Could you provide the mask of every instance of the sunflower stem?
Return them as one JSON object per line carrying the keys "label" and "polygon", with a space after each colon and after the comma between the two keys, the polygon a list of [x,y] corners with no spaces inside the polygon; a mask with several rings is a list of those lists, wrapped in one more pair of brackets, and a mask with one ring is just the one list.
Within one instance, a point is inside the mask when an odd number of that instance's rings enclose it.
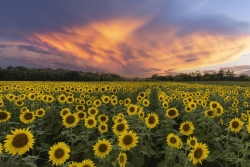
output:
{"label": "sunflower stem", "polygon": [[20,155],[20,167],[23,167],[23,164],[22,155]]}

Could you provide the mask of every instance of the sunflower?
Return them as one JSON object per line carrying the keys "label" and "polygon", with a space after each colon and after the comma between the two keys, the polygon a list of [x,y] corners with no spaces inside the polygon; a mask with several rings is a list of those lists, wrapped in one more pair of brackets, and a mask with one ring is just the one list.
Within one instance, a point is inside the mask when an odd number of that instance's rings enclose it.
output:
{"label": "sunflower", "polygon": [[188,107],[189,105],[193,111],[197,106],[195,102],[192,101],[188,103]]}
{"label": "sunflower", "polygon": [[2,154],[2,152],[3,148],[2,143],[0,143],[0,154]]}
{"label": "sunflower", "polygon": [[104,139],[100,140],[98,140],[96,144],[93,146],[94,154],[99,157],[101,158],[105,158],[110,152],[112,150],[112,146],[110,142],[108,140]]}
{"label": "sunflower", "polygon": [[21,113],[19,117],[20,121],[24,123],[24,124],[28,124],[34,122],[35,118],[35,116],[34,112],[31,112],[28,111]]}
{"label": "sunflower", "polygon": [[248,102],[244,102],[243,105],[244,107],[248,107]]}
{"label": "sunflower", "polygon": [[110,101],[110,97],[105,95],[102,95],[101,100],[102,98],[102,102],[105,104],[108,104]]}
{"label": "sunflower", "polygon": [[19,107],[23,106],[24,104],[25,103],[21,100],[15,100],[15,105]]}
{"label": "sunflower", "polygon": [[136,133],[135,133],[131,130],[132,131],[125,132],[121,134],[118,138],[119,143],[118,144],[121,148],[121,149],[125,151],[128,150],[129,150],[137,145],[138,139],[138,137]]}
{"label": "sunflower", "polygon": [[101,123],[98,125],[98,129],[100,133],[104,133],[107,132],[108,128],[108,125],[105,123]]}
{"label": "sunflower", "polygon": [[224,112],[224,110],[222,106],[221,105],[219,106],[215,109],[216,113],[216,117],[217,115],[218,117],[222,115]]}
{"label": "sunflower", "polygon": [[117,135],[121,135],[123,132],[127,132],[127,129],[129,129],[129,126],[126,121],[121,121],[123,122],[118,122],[114,124],[112,130],[113,128],[113,132]]}
{"label": "sunflower", "polygon": [[98,109],[94,107],[90,107],[88,110],[88,114],[91,116],[95,116],[94,117],[98,114]]}
{"label": "sunflower", "polygon": [[215,109],[221,105],[217,102],[215,101],[210,101],[210,106],[209,104],[210,108],[211,109]]}
{"label": "sunflower", "polygon": [[95,167],[95,165],[93,161],[89,159],[86,159],[84,160],[80,163],[79,163],[78,167]]}
{"label": "sunflower", "polygon": [[206,144],[198,143],[194,146],[193,151],[192,149],[188,155],[190,161],[193,161],[193,164],[196,165],[198,163],[202,164],[202,161],[208,157],[208,155],[210,152],[208,149],[207,145]]}
{"label": "sunflower", "polygon": [[0,100],[0,107],[3,107],[4,106],[4,102]]}
{"label": "sunflower", "polygon": [[118,100],[116,99],[111,99],[111,104],[114,106],[118,104]]}
{"label": "sunflower", "polygon": [[178,136],[173,133],[172,133],[168,134],[168,135],[166,139],[167,144],[171,147],[179,149],[181,149],[183,144],[181,140]]}
{"label": "sunflower", "polygon": [[85,124],[84,125],[88,128],[90,129],[96,127],[97,121],[96,122],[95,117],[91,116],[85,119]]}
{"label": "sunflower", "polygon": [[66,102],[69,104],[73,104],[74,102],[74,97],[73,96],[69,96],[66,98]]}
{"label": "sunflower", "polygon": [[246,114],[244,113],[241,114],[241,118],[243,121],[247,121],[248,118]]}
{"label": "sunflower", "polygon": [[38,109],[36,110],[36,114],[34,114],[38,117],[43,117],[45,114],[45,109],[43,108]]}
{"label": "sunflower", "polygon": [[94,100],[93,104],[95,107],[99,107],[101,104],[101,100],[97,99],[98,100]]}
{"label": "sunflower", "polygon": [[216,114],[216,112],[214,110],[210,109],[208,111],[207,109],[204,113],[206,117],[211,118],[215,118]]}
{"label": "sunflower", "polygon": [[76,112],[76,115],[79,120],[83,120],[87,117],[87,113],[83,111],[80,111]]}
{"label": "sunflower", "polygon": [[102,114],[98,116],[98,121],[101,123],[107,123],[109,121],[109,117],[107,115],[103,114]]}
{"label": "sunflower", "polygon": [[159,118],[157,114],[153,112],[151,113],[149,113],[145,119],[145,123],[147,127],[151,129],[155,127],[156,127],[159,122]]}
{"label": "sunflower", "polygon": [[125,167],[127,162],[127,157],[126,153],[120,152],[117,159],[120,167]]}
{"label": "sunflower", "polygon": [[131,104],[131,99],[130,98],[126,98],[123,102],[124,106],[129,106],[130,102]]}
{"label": "sunflower", "polygon": [[150,103],[151,102],[147,99],[143,99],[142,104],[144,105],[142,106],[148,107]]}
{"label": "sunflower", "polygon": [[85,106],[83,105],[76,105],[76,107],[75,107],[77,111],[81,111],[85,110]]}
{"label": "sunflower", "polygon": [[236,118],[232,119],[229,123],[229,127],[232,132],[239,132],[244,124],[244,122],[240,121],[240,119],[239,118]]}
{"label": "sunflower", "polygon": [[63,116],[62,120],[63,119],[62,123],[63,121],[63,125],[67,128],[70,128],[76,126],[78,122],[79,121],[77,116],[75,115],[77,114],[68,114],[64,116]]}
{"label": "sunflower", "polygon": [[57,142],[59,143],[55,144],[51,147],[50,148],[49,153],[48,151],[49,157],[49,161],[52,161],[52,164],[57,166],[60,165],[61,165],[70,157],[69,152],[70,154],[70,149],[68,145],[63,142]]}
{"label": "sunflower", "polygon": [[127,113],[130,115],[134,115],[137,114],[137,106],[133,104],[130,104],[127,109]]}
{"label": "sunflower", "polygon": [[66,115],[71,113],[70,109],[68,108],[63,108],[60,112],[60,116],[62,117]]}
{"label": "sunflower", "polygon": [[30,129],[15,129],[15,131],[12,131],[11,129],[12,134],[6,136],[5,144],[4,145],[5,151],[14,156],[16,154],[21,155],[33,148],[34,140],[35,140],[33,134],[28,130]]}
{"label": "sunflower", "polygon": [[142,111],[139,111],[138,114],[139,117],[142,121],[144,119],[145,115],[146,114]]}
{"label": "sunflower", "polygon": [[188,136],[193,133],[194,129],[193,123],[189,121],[184,121],[184,122],[180,124],[180,129],[179,127],[180,133],[181,133],[187,136]]}
{"label": "sunflower", "polygon": [[162,105],[163,108],[166,109],[167,109],[169,105],[168,106],[168,102],[163,102]]}
{"label": "sunflower", "polygon": [[70,163],[68,167],[79,167],[79,163],[77,162],[72,162],[71,165]]}
{"label": "sunflower", "polygon": [[186,106],[185,107],[185,112],[191,112],[192,110],[192,108],[188,105]]}
{"label": "sunflower", "polygon": [[166,116],[169,118],[173,118],[171,119],[178,117],[179,115],[179,113],[177,109],[175,108],[170,108],[166,110]]}
{"label": "sunflower", "polygon": [[0,123],[3,122],[5,122],[9,120],[11,116],[11,113],[9,112],[0,110]]}
{"label": "sunflower", "polygon": [[198,142],[196,137],[189,137],[187,140],[187,145],[188,143],[189,147],[194,148],[194,147],[196,144]]}

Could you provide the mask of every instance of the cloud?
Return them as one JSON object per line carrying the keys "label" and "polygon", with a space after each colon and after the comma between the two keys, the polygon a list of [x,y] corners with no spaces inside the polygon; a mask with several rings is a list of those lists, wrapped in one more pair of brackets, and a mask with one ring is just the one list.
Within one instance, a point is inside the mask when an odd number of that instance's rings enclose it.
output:
{"label": "cloud", "polygon": [[11,47],[13,45],[4,44],[0,44],[0,48],[4,48]]}
{"label": "cloud", "polygon": [[23,50],[39,53],[44,54],[55,54],[52,52],[48,51],[38,48],[34,46],[23,45],[19,45],[17,46],[20,51],[24,51]]}
{"label": "cloud", "polygon": [[162,74],[169,73],[174,73],[178,70],[183,70],[201,67],[233,61],[239,58],[242,54],[250,52],[250,33],[249,31],[250,23],[236,20],[227,16],[222,14],[210,15],[193,15],[193,11],[204,5],[205,2],[197,2],[193,3],[177,0],[157,0],[153,2],[149,0],[127,1],[118,2],[110,0],[104,2],[100,0],[94,1],[78,1],[73,3],[65,1],[55,2],[48,2],[44,1],[34,2],[30,0],[25,2],[19,2],[15,5],[8,1],[4,1],[0,7],[0,42],[15,46],[11,50],[1,44],[2,48],[1,56],[13,58],[11,59],[5,59],[5,63],[14,64],[22,57],[24,65],[28,63],[29,66],[49,66],[53,68],[59,67],[86,70],[97,70],[117,73],[126,76],[147,76],[156,73]]}
{"label": "cloud", "polygon": [[244,65],[242,66],[238,66],[226,67],[222,67],[219,69],[224,70],[228,70],[239,71],[246,70],[250,69],[250,65]]}

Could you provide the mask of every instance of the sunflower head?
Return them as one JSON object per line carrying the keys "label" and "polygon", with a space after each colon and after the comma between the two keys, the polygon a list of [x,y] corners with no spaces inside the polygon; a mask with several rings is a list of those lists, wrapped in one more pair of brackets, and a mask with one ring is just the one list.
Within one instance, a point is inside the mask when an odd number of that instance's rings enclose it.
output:
{"label": "sunflower head", "polygon": [[194,146],[195,146],[197,142],[197,138],[195,137],[189,137],[187,140],[187,145],[188,143],[189,147],[194,148]]}
{"label": "sunflower head", "polygon": [[89,159],[87,159],[83,160],[80,164],[79,162],[79,167],[95,167],[95,165],[93,161]]}
{"label": "sunflower head", "polygon": [[68,145],[63,142],[58,142],[60,143],[54,144],[51,148],[50,146],[49,155],[49,161],[52,161],[52,164],[55,165],[61,165],[70,157],[69,152],[70,154],[70,149]]}
{"label": "sunflower head", "polygon": [[3,122],[5,122],[9,120],[11,116],[11,113],[9,112],[0,110],[0,123]]}
{"label": "sunflower head", "polygon": [[90,129],[96,127],[97,122],[95,118],[96,117],[91,116],[89,118],[88,116],[85,120],[85,127],[89,128]]}
{"label": "sunflower head", "polygon": [[68,114],[64,116],[63,116],[62,120],[63,118],[63,124],[66,128],[70,128],[76,126],[78,122],[79,121],[77,116],[75,115],[77,114]]}
{"label": "sunflower head", "polygon": [[179,113],[177,109],[175,108],[170,108],[166,110],[166,116],[169,118],[173,118],[171,119],[178,117],[179,115]]}
{"label": "sunflower head", "polygon": [[12,133],[12,135],[7,135],[6,138],[4,146],[5,147],[5,151],[8,152],[14,156],[16,154],[22,155],[23,154],[28,151],[32,148],[33,148],[34,141],[34,137],[32,133],[28,130],[30,129],[15,129],[15,131],[11,131]]}
{"label": "sunflower head", "polygon": [[239,118],[236,118],[232,119],[229,123],[229,127],[232,132],[239,132],[244,124],[244,122],[242,122]]}
{"label": "sunflower head", "polygon": [[127,162],[127,157],[126,153],[120,152],[117,159],[120,167],[125,167]]}
{"label": "sunflower head", "polygon": [[149,114],[148,114],[146,118],[145,119],[145,123],[147,127],[151,129],[155,127],[156,127],[159,122],[159,118],[157,114],[153,112]]}
{"label": "sunflower head", "polygon": [[31,123],[35,121],[35,116],[34,112],[31,112],[28,111],[21,113],[19,118],[21,121],[22,122],[25,124],[27,124]]}
{"label": "sunflower head", "polygon": [[133,104],[130,104],[127,109],[127,113],[130,115],[134,115],[137,114],[137,106]]}
{"label": "sunflower head", "polygon": [[112,146],[111,144],[108,140],[104,139],[100,140],[98,140],[98,142],[93,146],[94,154],[99,157],[101,158],[105,158],[110,152],[112,150]]}
{"label": "sunflower head", "polygon": [[189,121],[184,121],[184,122],[180,124],[180,129],[179,127],[180,133],[181,133],[187,136],[188,136],[193,133],[194,129],[193,123]]}
{"label": "sunflower head", "polygon": [[192,161],[195,166],[198,163],[202,164],[202,161],[208,157],[208,155],[210,152],[208,149],[207,145],[206,144],[198,143],[193,147],[193,148],[188,155],[190,161]]}
{"label": "sunflower head", "polygon": [[88,114],[91,116],[96,116],[98,113],[98,109],[94,107],[90,107],[88,110]]}
{"label": "sunflower head", "polygon": [[101,123],[107,123],[109,121],[109,117],[107,115],[103,114],[102,114],[98,116],[98,121]]}
{"label": "sunflower head", "polygon": [[138,138],[137,134],[132,131],[127,131],[129,132],[125,132],[121,134],[118,138],[119,143],[118,144],[121,148],[123,150],[129,150],[137,145],[138,139]]}
{"label": "sunflower head", "polygon": [[79,120],[83,120],[87,117],[87,113],[83,111],[78,111],[76,114],[76,115]]}
{"label": "sunflower head", "polygon": [[98,130],[100,133],[104,133],[107,132],[108,128],[108,125],[105,123],[100,123],[98,126]]}
{"label": "sunflower head", "polygon": [[113,132],[117,135],[121,135],[124,131],[125,133],[129,127],[129,126],[126,121],[121,121],[123,122],[118,122],[114,124],[113,128]]}
{"label": "sunflower head", "polygon": [[172,133],[168,134],[168,135],[166,139],[167,144],[171,147],[178,149],[181,149],[183,144],[181,140],[178,136],[173,133]]}

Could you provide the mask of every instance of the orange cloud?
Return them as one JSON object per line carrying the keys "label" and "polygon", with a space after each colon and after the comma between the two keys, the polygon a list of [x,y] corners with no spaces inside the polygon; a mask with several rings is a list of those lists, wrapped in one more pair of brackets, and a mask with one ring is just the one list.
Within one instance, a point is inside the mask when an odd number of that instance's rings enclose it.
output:
{"label": "orange cloud", "polygon": [[[181,28],[175,27],[159,28],[157,29],[143,28],[150,18],[144,18],[142,19],[117,19],[90,23],[86,25],[74,27],[67,27],[63,28],[64,32],[58,32],[36,33],[29,37],[30,40],[36,42],[44,49],[49,46],[61,52],[77,57],[79,59],[73,63],[77,66],[84,66],[84,64],[103,71],[118,73],[125,76],[151,76],[150,69],[160,69],[163,72],[169,69],[183,70],[233,61],[239,58],[242,54],[250,52],[250,36],[230,34],[230,31],[226,34],[218,34],[200,31],[194,32],[181,36],[177,35]],[[141,69],[149,69],[146,74],[142,74]],[[152,73],[156,72],[152,70]]]}

